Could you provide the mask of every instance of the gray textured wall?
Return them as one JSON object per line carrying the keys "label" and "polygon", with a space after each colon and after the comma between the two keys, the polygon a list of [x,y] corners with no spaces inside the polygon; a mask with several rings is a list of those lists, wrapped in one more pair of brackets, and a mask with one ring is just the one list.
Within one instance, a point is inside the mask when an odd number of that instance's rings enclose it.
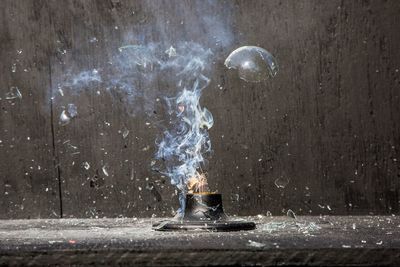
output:
{"label": "gray textured wall", "polygon": [[[210,133],[214,152],[208,168],[211,186],[223,194],[227,213],[244,215],[272,213],[278,215],[289,208],[301,214],[338,214],[399,213],[400,172],[398,160],[400,141],[400,38],[400,1],[125,1],[36,1],[9,0],[1,2],[0,31],[0,218],[75,217],[98,217],[169,215],[178,207],[175,192],[168,180],[151,171],[150,165],[155,149],[154,140],[159,130],[153,124],[147,125],[145,116],[130,116],[120,103],[106,94],[97,94],[95,88],[76,94],[57,95],[57,83],[65,73],[96,68],[105,64],[127,39],[140,43],[192,40],[212,49],[216,57],[211,86],[204,93],[202,103],[214,114],[215,124]],[[280,63],[280,72],[274,79],[264,83],[246,83],[224,68],[223,59],[235,48],[247,44],[261,46],[272,52]],[[79,115],[64,127],[58,123],[61,110],[69,103],[77,104]],[[21,90],[22,99],[6,100],[5,95],[13,85]],[[227,29],[226,42],[216,45],[212,37],[221,29]],[[280,177],[290,180],[286,188],[278,188],[273,182]],[[218,24],[206,22],[205,17],[216,18]],[[120,133],[125,129],[131,131],[125,139]],[[83,161],[91,164],[89,171],[82,167]],[[109,177],[101,170],[106,164]]]}

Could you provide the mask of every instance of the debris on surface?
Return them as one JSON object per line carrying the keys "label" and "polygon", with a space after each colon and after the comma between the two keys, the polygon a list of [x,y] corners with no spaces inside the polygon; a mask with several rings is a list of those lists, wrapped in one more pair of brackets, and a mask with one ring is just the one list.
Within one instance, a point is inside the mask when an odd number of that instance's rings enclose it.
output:
{"label": "debris on surface", "polygon": [[258,248],[261,248],[266,246],[265,244],[258,242],[250,240],[248,240],[248,242],[247,246]]}

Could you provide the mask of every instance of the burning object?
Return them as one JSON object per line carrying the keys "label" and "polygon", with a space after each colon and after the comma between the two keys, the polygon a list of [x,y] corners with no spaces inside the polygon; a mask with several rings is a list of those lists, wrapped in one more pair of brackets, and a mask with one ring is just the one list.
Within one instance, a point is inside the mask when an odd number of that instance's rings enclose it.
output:
{"label": "burning object", "polygon": [[220,231],[229,231],[252,230],[256,227],[255,223],[242,220],[230,220],[228,216],[224,212],[222,201],[222,195],[217,193],[209,192],[199,192],[199,193],[186,194],[186,203],[183,217],[172,220],[163,221],[153,224],[153,229],[160,231],[178,231],[197,230]]}
{"label": "burning object", "polygon": [[209,188],[206,175],[205,173],[196,173],[196,176],[189,178],[188,183],[187,181],[188,193],[192,194],[194,193],[209,192]]}
{"label": "burning object", "polygon": [[197,172],[196,175],[188,179],[187,186],[188,192],[185,199],[185,207],[183,217],[178,215],[174,220],[158,222],[153,225],[153,229],[161,231],[197,230],[222,231],[229,231],[250,230],[255,229],[255,223],[251,222],[235,220],[237,221],[230,220],[224,211],[222,201],[222,195],[214,192],[211,192],[208,185],[206,174],[204,173]]}

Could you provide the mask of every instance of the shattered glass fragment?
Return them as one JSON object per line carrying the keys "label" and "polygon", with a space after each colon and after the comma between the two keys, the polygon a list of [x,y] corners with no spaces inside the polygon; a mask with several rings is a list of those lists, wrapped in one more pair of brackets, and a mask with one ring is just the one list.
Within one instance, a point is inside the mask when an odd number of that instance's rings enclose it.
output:
{"label": "shattered glass fragment", "polygon": [[184,112],[185,108],[185,106],[180,104],[179,106],[178,104],[178,110],[180,113]]}
{"label": "shattered glass fragment", "polygon": [[68,104],[67,107],[67,109],[62,111],[61,116],[60,114],[59,123],[61,125],[66,125],[70,123],[71,119],[77,116],[78,112],[77,111],[77,107],[74,105],[76,104]]}
{"label": "shattered glass fragment", "polygon": [[279,178],[274,181],[276,182],[274,182],[277,187],[280,188],[284,188],[289,184],[289,180],[288,178],[284,176],[280,176]]}
{"label": "shattered glass fragment", "polygon": [[88,170],[90,169],[90,164],[87,162],[83,162],[83,164],[82,164],[85,169]]}
{"label": "shattered glass fragment", "polygon": [[119,48],[119,50],[125,57],[129,57],[132,63],[137,64],[135,65],[139,66],[142,71],[152,71],[154,66],[160,64],[160,62],[155,56],[153,51],[147,47],[138,45],[126,45],[128,46],[123,46]]}
{"label": "shattered glass fragment", "polygon": [[69,148],[74,150],[78,149],[78,147],[71,144],[69,139],[68,142],[64,142],[67,146]]}
{"label": "shattered glass fragment", "polygon": [[67,110],[71,118],[73,118],[77,116],[78,112],[77,113],[77,108],[75,104],[68,104]]}
{"label": "shattered glass fragment", "polygon": [[16,72],[17,68],[16,63],[13,63],[11,67],[11,70],[14,74]]}
{"label": "shattered glass fragment", "polygon": [[125,139],[129,134],[129,130],[128,129],[124,129],[123,133],[122,134],[123,138]]}
{"label": "shattered glass fragment", "polygon": [[104,174],[104,175],[109,176],[108,169],[107,171],[107,167],[105,164],[102,168],[102,170]]}
{"label": "shattered glass fragment", "polygon": [[264,231],[268,231],[266,232],[270,233],[278,231],[285,229],[286,225],[286,223],[284,222],[273,222],[265,224],[263,224],[261,229]]}
{"label": "shattered glass fragment", "polygon": [[68,116],[66,111],[64,110],[63,110],[60,116],[59,120],[59,124],[64,126],[65,125],[69,124],[71,120],[72,119]]}
{"label": "shattered glass fragment", "polygon": [[310,235],[313,232],[317,231],[321,229],[322,228],[313,222],[308,223],[306,222],[302,223],[298,222],[295,223],[297,224],[295,224],[298,229],[297,231],[302,233],[306,235]]}
{"label": "shattered glass fragment", "polygon": [[19,90],[18,87],[12,86],[14,87],[10,87],[9,93],[8,91],[5,95],[5,99],[12,100],[10,99],[15,99],[17,98],[22,99],[22,95]]}
{"label": "shattered glass fragment", "polygon": [[284,222],[272,222],[260,225],[260,229],[269,233],[279,232],[283,232],[287,233],[290,232],[294,233],[296,232],[301,233],[308,236],[317,231],[321,229],[322,228],[315,223],[316,222],[298,221],[300,222],[292,221],[286,221]]}
{"label": "shattered glass fragment", "polygon": [[226,58],[225,62],[225,66],[229,69],[233,69],[237,70],[240,78],[246,81],[251,82],[260,82],[276,75],[278,71],[278,65],[276,59],[266,50],[262,48],[254,46],[244,46],[235,50]]}
{"label": "shattered glass fragment", "polygon": [[287,211],[287,216],[292,218],[295,219],[296,219],[296,216],[294,212],[290,209]]}
{"label": "shattered glass fragment", "polygon": [[[55,50],[62,55],[65,55],[67,51],[66,50],[59,47]],[[58,41],[56,42],[60,43],[62,42]]]}
{"label": "shattered glass fragment", "polygon": [[248,244],[247,245],[251,247],[261,248],[265,246],[265,244],[263,243],[258,242],[250,240],[248,240]]}
{"label": "shattered glass fragment", "polygon": [[168,55],[169,58],[174,57],[177,55],[176,50],[173,46],[169,46],[171,47],[164,52]]}

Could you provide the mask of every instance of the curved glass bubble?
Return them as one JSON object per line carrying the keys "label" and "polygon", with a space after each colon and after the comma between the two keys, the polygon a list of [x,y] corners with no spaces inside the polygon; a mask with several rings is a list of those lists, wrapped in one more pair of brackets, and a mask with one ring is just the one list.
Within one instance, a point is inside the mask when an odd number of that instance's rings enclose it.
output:
{"label": "curved glass bubble", "polygon": [[271,53],[264,49],[256,46],[243,46],[233,51],[226,59],[224,63],[226,67],[230,69],[234,69],[238,70],[238,74],[240,78],[246,81],[251,82],[260,82],[276,75],[278,71],[278,65],[276,60]]}

